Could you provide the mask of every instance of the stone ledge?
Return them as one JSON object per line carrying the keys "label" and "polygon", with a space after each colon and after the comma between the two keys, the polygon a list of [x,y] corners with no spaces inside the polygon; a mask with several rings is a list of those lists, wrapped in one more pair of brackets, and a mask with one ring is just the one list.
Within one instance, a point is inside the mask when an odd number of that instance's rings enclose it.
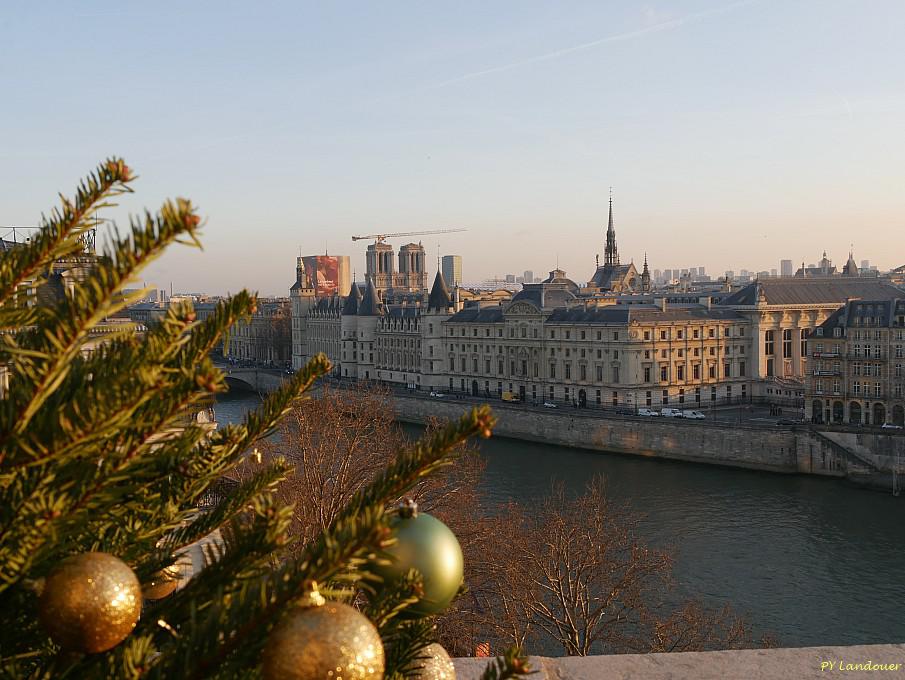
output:
{"label": "stone ledge", "polygon": [[[539,672],[529,677],[533,680],[752,680],[831,678],[905,678],[905,643],[876,645],[811,647],[661,654],[633,654],[585,657],[531,657],[531,667]],[[478,658],[459,658],[454,660],[458,680],[477,680],[489,660]],[[862,670],[855,667],[847,668],[849,664],[899,664],[897,669]],[[822,662],[835,664],[821,669]]]}

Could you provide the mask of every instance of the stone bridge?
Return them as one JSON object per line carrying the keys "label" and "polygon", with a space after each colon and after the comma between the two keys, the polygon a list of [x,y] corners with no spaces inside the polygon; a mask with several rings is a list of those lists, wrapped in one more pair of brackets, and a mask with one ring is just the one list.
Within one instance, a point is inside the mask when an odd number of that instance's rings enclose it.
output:
{"label": "stone bridge", "polygon": [[276,390],[288,376],[285,372],[275,369],[270,369],[250,367],[249,368],[232,366],[228,364],[215,363],[217,367],[226,375],[226,381],[231,391],[247,391],[259,393],[266,393]]}

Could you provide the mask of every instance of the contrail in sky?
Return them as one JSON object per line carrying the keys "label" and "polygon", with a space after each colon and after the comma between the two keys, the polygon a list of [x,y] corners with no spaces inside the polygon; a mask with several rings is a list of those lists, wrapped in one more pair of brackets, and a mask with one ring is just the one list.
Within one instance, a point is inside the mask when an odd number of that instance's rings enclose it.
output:
{"label": "contrail in sky", "polygon": [[674,29],[687,24],[693,23],[752,4],[759,0],[740,0],[717,8],[694,13],[681,17],[664,21],[638,30],[608,36],[589,42],[530,57],[519,61],[501,65],[466,74],[438,83],[434,87],[442,87],[452,84],[510,70],[527,65],[555,59],[573,53],[586,50],[606,44],[631,40],[650,34]]}

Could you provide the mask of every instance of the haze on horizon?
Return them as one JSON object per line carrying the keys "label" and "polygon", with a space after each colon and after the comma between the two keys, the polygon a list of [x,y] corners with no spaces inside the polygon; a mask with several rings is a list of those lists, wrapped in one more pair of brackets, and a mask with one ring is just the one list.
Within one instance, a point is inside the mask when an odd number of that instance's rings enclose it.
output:
{"label": "haze on horizon", "polygon": [[[361,279],[367,242],[351,243],[352,234],[460,227],[470,231],[440,237],[440,251],[463,255],[466,281],[529,269],[541,275],[559,264],[575,281],[586,282],[603,247],[609,185],[614,187],[616,228],[622,261],[648,259],[652,269],[706,265],[708,273],[778,268],[781,257],[815,263],[824,249],[841,266],[849,251],[883,269],[903,264],[905,121],[905,4],[895,0],[747,0],[731,1],[420,3],[167,2],[7,2],[0,9],[4,105],[0,110],[0,225],[35,224],[59,191],[70,193],[77,180],[107,155],[121,155],[139,172],[135,195],[109,216],[118,219],[175,194],[191,197],[207,217],[203,253],[178,246],[146,272],[145,279],[176,290],[221,293],[246,287],[284,296],[293,279],[297,252],[348,254]],[[422,239],[434,270],[438,237]]]}

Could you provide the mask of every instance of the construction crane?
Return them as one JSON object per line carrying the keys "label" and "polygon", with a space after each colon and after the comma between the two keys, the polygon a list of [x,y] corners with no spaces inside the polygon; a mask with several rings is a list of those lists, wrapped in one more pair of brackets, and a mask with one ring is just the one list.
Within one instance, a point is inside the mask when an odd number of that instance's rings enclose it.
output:
{"label": "construction crane", "polygon": [[406,232],[402,232],[379,234],[375,234],[356,236],[351,237],[353,241],[365,240],[370,239],[374,239],[379,243],[384,242],[386,238],[397,237],[417,236],[468,231],[464,228],[455,228],[453,229],[447,229],[429,230]]}

